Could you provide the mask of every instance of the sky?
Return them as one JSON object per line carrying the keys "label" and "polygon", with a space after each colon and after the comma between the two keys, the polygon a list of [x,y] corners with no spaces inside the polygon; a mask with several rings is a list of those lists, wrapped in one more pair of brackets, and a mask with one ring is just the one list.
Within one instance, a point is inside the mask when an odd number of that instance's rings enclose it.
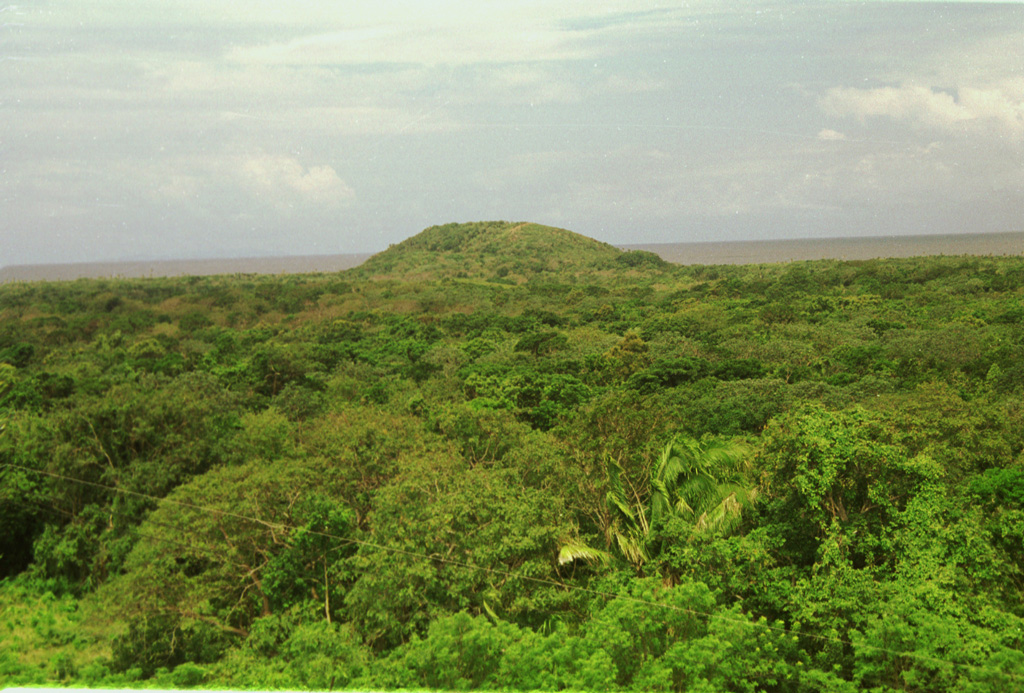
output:
{"label": "sky", "polygon": [[270,0],[0,0],[0,265],[377,252],[434,224],[496,219],[547,223],[615,244],[974,233],[1024,230],[1024,3],[886,2],[567,0],[396,1]]}

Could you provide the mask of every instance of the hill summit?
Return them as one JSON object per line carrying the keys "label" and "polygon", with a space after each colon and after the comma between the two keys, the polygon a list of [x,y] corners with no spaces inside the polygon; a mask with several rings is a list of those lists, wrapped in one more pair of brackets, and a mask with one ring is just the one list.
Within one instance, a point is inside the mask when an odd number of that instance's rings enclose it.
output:
{"label": "hill summit", "polygon": [[526,222],[491,221],[487,222],[454,223],[430,227],[381,253],[372,257],[353,272],[369,279],[436,279],[447,277],[500,280],[504,283],[522,283],[539,274],[548,273],[587,274],[639,266],[660,267],[665,264],[656,254],[639,251],[623,251],[613,246],[568,230]]}

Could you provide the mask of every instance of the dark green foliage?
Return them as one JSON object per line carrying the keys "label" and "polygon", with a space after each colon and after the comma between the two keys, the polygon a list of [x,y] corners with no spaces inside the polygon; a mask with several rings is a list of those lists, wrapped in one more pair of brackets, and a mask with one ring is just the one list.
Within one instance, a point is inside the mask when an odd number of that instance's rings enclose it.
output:
{"label": "dark green foliage", "polygon": [[[202,623],[184,624],[168,616],[154,616],[130,622],[127,633],[115,638],[112,644],[111,668],[116,672],[124,672],[136,668],[142,678],[151,678],[159,668],[174,668],[186,663],[204,664],[217,661],[230,644],[216,628]],[[201,676],[194,669],[187,675],[184,669],[179,676],[185,685]]]}
{"label": "dark green foliage", "polygon": [[181,329],[190,332],[211,326],[213,324],[211,319],[202,311],[194,310],[182,316],[179,322]]}
{"label": "dark green foliage", "polygon": [[637,250],[630,250],[619,255],[616,259],[616,263],[624,267],[635,268],[643,267],[647,268],[662,269],[666,268],[670,265],[655,253],[647,251]]}
{"label": "dark green foliage", "polygon": [[465,379],[465,393],[474,409],[502,409],[514,412],[520,419],[540,430],[549,430],[561,419],[570,415],[591,396],[590,388],[574,376],[557,373],[541,373],[521,368],[511,371],[488,374],[486,369],[471,369]]}
{"label": "dark green foliage", "polygon": [[710,375],[711,371],[710,363],[705,359],[686,357],[688,358],[662,360],[642,371],[631,376],[627,384],[631,388],[645,394],[655,393],[667,388],[673,388],[686,383],[694,382]]}
{"label": "dark green foliage", "polygon": [[0,362],[7,363],[18,368],[24,368],[29,364],[35,355],[36,351],[35,345],[28,343],[21,343],[8,347],[0,351]]}
{"label": "dark green foliage", "polygon": [[[463,224],[451,223],[446,225],[432,227],[419,234],[415,237],[404,242],[400,247],[421,248],[431,252],[456,252],[464,250],[468,247],[471,241],[478,239],[486,241],[488,235],[498,231],[506,231],[515,225],[508,222],[496,222],[494,223],[479,223]],[[489,252],[489,246],[484,246],[484,252]]]}

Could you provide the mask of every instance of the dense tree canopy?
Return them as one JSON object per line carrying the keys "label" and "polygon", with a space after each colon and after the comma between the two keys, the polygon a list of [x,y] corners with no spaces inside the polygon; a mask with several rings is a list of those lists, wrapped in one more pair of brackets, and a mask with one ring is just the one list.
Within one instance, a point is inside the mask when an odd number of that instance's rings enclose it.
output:
{"label": "dense tree canopy", "polygon": [[235,276],[6,284],[0,292],[0,683],[178,687],[813,691],[1016,690],[1024,681],[1024,257],[953,257],[739,266],[673,266],[650,254],[626,253],[558,229],[505,222],[435,227],[344,274],[283,277]]}

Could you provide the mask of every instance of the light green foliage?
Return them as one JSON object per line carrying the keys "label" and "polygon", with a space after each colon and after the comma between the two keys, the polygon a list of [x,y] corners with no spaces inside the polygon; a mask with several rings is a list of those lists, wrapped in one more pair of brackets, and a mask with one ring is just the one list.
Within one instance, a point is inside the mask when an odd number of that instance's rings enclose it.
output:
{"label": "light green foliage", "polygon": [[[87,622],[77,601],[69,595],[56,596],[51,592],[40,592],[24,578],[0,582],[0,685],[9,686],[40,685],[50,682],[69,682],[82,674],[80,667],[96,655],[97,647],[86,627]],[[40,657],[40,652],[48,652],[48,657]]]}
{"label": "light green foliage", "polygon": [[766,434],[762,454],[767,464],[766,492],[786,504],[786,510],[815,525],[819,536],[823,536],[835,521],[874,530],[891,519],[919,489],[921,484],[940,479],[943,473],[940,467],[924,457],[908,458],[906,450],[885,442],[883,419],[859,409],[838,413],[815,409],[808,409],[780,420]]}
{"label": "light green foliage", "polygon": [[297,613],[289,613],[283,617],[272,615],[266,616],[257,621],[249,638],[243,647],[231,653],[212,672],[228,685],[241,689],[271,689],[288,688],[302,690],[329,690],[348,687],[361,676],[370,660],[370,654],[351,627],[321,620],[304,621]]}
{"label": "light green foliage", "polygon": [[483,375],[472,372],[465,381],[465,389],[471,407],[477,410],[502,409],[513,412],[522,420],[539,430],[549,430],[591,397],[591,389],[572,375],[539,373],[517,369],[511,372],[499,375]]}
{"label": "light green foliage", "polygon": [[706,616],[713,609],[714,601],[709,590],[700,582],[687,582],[667,589],[658,579],[647,578],[632,581],[620,597],[609,601],[596,611],[584,628],[583,641],[587,646],[605,651],[616,667],[616,683],[620,686],[627,686],[638,673],[663,656],[675,643],[689,641],[705,635]]}
{"label": "light green foliage", "polygon": [[698,691],[730,690],[735,691],[797,690],[803,669],[799,647],[780,622],[769,624],[763,617],[753,623],[737,609],[722,610],[710,617],[701,637],[682,639],[673,642],[661,657],[648,663],[633,682],[638,688],[646,690]]}
{"label": "light green foliage", "polygon": [[618,379],[624,379],[650,365],[649,347],[637,332],[632,330],[627,332],[621,341],[603,355],[608,363],[607,368],[613,373],[612,377]]}
{"label": "light green foliage", "polygon": [[0,402],[3,402],[6,397],[17,381],[18,377],[18,369],[9,363],[0,362]]}
{"label": "light green foliage", "polygon": [[499,676],[502,660],[508,646],[521,638],[520,628],[505,622],[493,623],[484,616],[471,617],[464,611],[432,621],[425,638],[414,637],[410,642],[394,651],[389,661],[393,679],[387,682],[389,687],[401,687],[458,690],[492,689],[501,687],[502,680]]}
{"label": "light green foliage", "polygon": [[998,624],[975,625],[970,618],[958,617],[927,607],[918,589],[902,594],[897,594],[881,605],[885,611],[871,617],[861,633],[853,635],[856,653],[854,679],[861,688],[887,690],[993,690],[989,686],[1008,686],[1014,689],[1024,672],[1024,657],[1021,652],[1021,620],[1008,619]]}
{"label": "light green foliage", "polygon": [[259,412],[247,413],[240,418],[238,431],[231,441],[226,452],[229,459],[239,462],[249,462],[255,460],[275,461],[284,458],[301,457],[299,448],[295,440],[295,427],[282,413],[273,406]]}

